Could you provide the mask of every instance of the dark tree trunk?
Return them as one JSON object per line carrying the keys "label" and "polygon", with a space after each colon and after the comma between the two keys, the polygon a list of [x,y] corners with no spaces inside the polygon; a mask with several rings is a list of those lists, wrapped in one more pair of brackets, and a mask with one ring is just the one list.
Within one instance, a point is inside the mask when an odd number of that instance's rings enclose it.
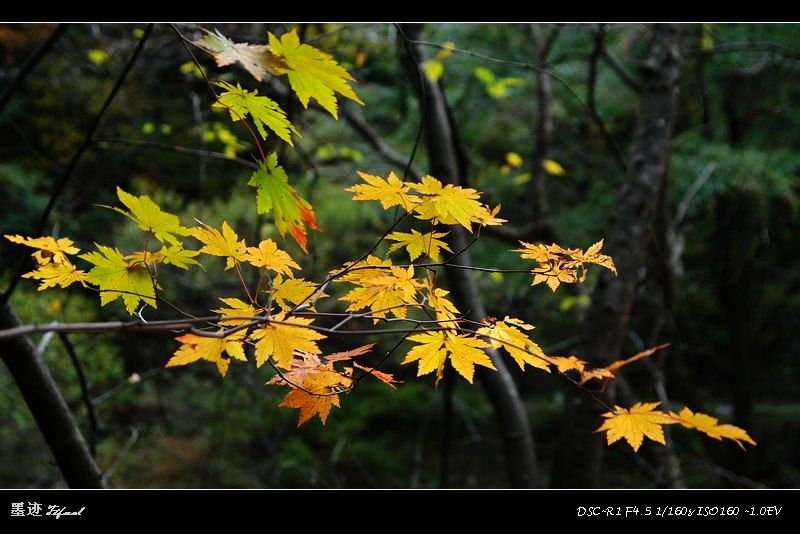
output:
{"label": "dark tree trunk", "polygon": [[[682,47],[685,28],[674,24],[660,24],[653,27],[653,37],[649,56],[640,67],[642,88],[638,119],[630,151],[627,175],[618,198],[611,232],[606,242],[606,252],[613,257],[619,273],[616,277],[608,271],[601,272],[584,325],[579,354],[597,364],[604,364],[620,354],[634,302],[639,273],[644,263],[660,191],[668,171],[671,148],[671,139],[678,99],[678,91],[683,65]],[[553,466],[552,484],[556,487],[592,487],[598,483],[600,468],[600,438],[591,438],[590,429],[599,426],[598,407],[583,394],[575,392],[568,404],[564,418],[565,424]]]}
{"label": "dark tree trunk", "polygon": [[[38,425],[68,485],[73,488],[103,488],[108,487],[98,466],[91,455],[86,443],[55,381],[28,338],[21,336],[0,340],[0,356],[10,372]],[[14,328],[20,324],[9,304],[0,306],[0,329]]]}
{"label": "dark tree trunk", "polygon": [[[533,442],[524,405],[512,376],[498,352],[488,348],[488,352],[497,372],[478,367],[477,374],[484,387],[497,417],[502,436],[510,485],[519,489],[538,486],[538,472]],[[407,40],[416,40],[420,27],[416,25],[404,25],[400,28],[404,35],[400,37],[401,60],[408,72],[418,98],[423,116],[427,150],[431,174],[445,183],[460,184],[459,163],[453,126],[449,119],[445,96],[440,86],[431,82],[421,74],[419,63],[423,58],[420,48]],[[446,277],[456,305],[469,319],[482,320],[486,314],[476,281],[471,272],[463,269],[446,269]],[[467,244],[466,236],[462,228],[453,227],[448,236],[450,247],[455,251],[464,249]],[[459,264],[471,265],[469,252],[464,252],[459,257]]]}

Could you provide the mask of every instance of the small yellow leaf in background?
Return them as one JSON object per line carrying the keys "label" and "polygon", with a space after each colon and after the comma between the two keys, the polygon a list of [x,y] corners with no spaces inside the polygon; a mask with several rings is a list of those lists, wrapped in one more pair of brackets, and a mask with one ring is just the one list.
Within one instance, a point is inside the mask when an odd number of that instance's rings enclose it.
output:
{"label": "small yellow leaf in background", "polygon": [[531,181],[531,173],[523,173],[518,175],[517,175],[512,179],[512,183],[517,186],[523,185]]}
{"label": "small yellow leaf in background", "polygon": [[451,55],[456,46],[454,42],[450,41],[445,41],[447,42],[442,43],[440,50],[436,54],[436,58],[440,60],[444,60]]}
{"label": "small yellow leaf in background", "polygon": [[492,71],[484,67],[476,67],[474,71],[474,75],[483,83],[488,84],[495,82],[495,76]]}
{"label": "small yellow leaf in background", "polygon": [[506,154],[505,159],[508,164],[509,165],[514,168],[519,167],[523,164],[523,159],[518,153],[514,152],[510,152]]}
{"label": "small yellow leaf in background", "polygon": [[557,162],[549,159],[542,160],[542,168],[549,174],[555,176],[562,176],[566,174],[566,170]]}
{"label": "small yellow leaf in background", "polygon": [[99,65],[105,62],[109,57],[107,52],[101,49],[91,49],[87,51],[87,57],[90,61],[96,65]]}
{"label": "small yellow leaf in background", "polygon": [[441,61],[434,59],[430,59],[423,62],[422,66],[425,76],[432,82],[437,82],[442,76],[444,72],[444,67]]}

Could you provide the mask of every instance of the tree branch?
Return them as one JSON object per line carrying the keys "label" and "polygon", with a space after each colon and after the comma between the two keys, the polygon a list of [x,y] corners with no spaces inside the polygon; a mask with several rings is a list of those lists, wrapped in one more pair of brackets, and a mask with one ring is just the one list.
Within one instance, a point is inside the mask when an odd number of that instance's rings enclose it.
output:
{"label": "tree branch", "polygon": [[57,40],[63,35],[69,24],[58,24],[48,37],[37,49],[32,56],[27,59],[19,69],[16,75],[7,86],[0,99],[0,116],[10,101],[13,95],[22,84],[28,75],[52,48]]}
{"label": "tree branch", "polygon": [[80,387],[82,400],[87,410],[87,416],[89,423],[89,447],[92,457],[96,456],[96,444],[98,433],[98,423],[93,402],[90,395],[88,382],[83,367],[73,344],[66,333],[60,333],[59,337],[70,358],[76,373]]}
{"label": "tree branch", "polygon": [[[352,110],[350,105],[345,104],[341,106],[341,111],[342,115],[351,127],[388,163],[400,169],[406,167],[408,158],[396,151],[383,140],[369,125],[359,113]],[[409,173],[411,177],[417,180],[423,176],[422,171],[412,165],[409,168]]]}

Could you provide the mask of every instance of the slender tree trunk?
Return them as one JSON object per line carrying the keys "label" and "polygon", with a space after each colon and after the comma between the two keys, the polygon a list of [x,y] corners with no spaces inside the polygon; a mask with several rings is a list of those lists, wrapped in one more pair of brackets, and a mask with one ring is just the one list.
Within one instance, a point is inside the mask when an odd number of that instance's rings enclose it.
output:
{"label": "slender tree trunk", "polygon": [[[619,275],[615,277],[608,270],[601,273],[583,329],[580,355],[596,364],[605,364],[620,353],[634,302],[639,272],[644,263],[661,187],[668,171],[672,132],[676,113],[683,60],[682,48],[685,28],[674,24],[659,24],[653,26],[653,36],[649,57],[641,64],[642,90],[637,123],[630,151],[627,175],[619,195],[610,235],[606,242],[606,249],[615,261]],[[599,425],[598,408],[578,391],[570,400],[566,410],[565,423],[553,467],[552,484],[556,487],[593,487],[599,482],[601,438],[593,439],[588,430]]]}
{"label": "slender tree trunk", "polygon": [[[538,472],[533,441],[524,405],[512,376],[496,350],[487,349],[497,372],[478,367],[477,374],[484,387],[497,417],[502,436],[510,485],[519,488],[534,487],[538,485]],[[416,40],[420,29],[419,25],[401,25],[400,49],[402,62],[407,70],[417,95],[423,117],[429,163],[431,174],[446,183],[460,184],[458,156],[456,151],[454,130],[449,119],[445,96],[440,86],[431,82],[420,73],[419,62],[424,58],[419,47],[405,40]],[[476,281],[471,272],[463,269],[446,269],[447,282],[457,306],[469,319],[482,320],[486,314]],[[455,251],[464,249],[468,242],[462,228],[453,227],[448,236],[450,246]],[[459,264],[472,265],[468,251],[459,256]]]}
{"label": "slender tree trunk", "polygon": [[[537,118],[534,129],[535,142],[531,166],[531,178],[530,187],[533,221],[541,236],[541,240],[553,242],[557,241],[557,235],[547,208],[546,193],[546,186],[547,174],[544,169],[543,162],[549,157],[550,139],[553,131],[552,92],[550,74],[542,70],[535,70],[536,84]],[[550,44],[545,37],[540,24],[531,24],[529,28],[531,37],[535,48],[535,62],[539,65],[546,65]]]}
{"label": "slender tree trunk", "polygon": [[[0,340],[0,356],[9,370],[38,425],[68,485],[73,488],[103,488],[108,487],[98,466],[91,455],[86,443],[67,405],[52,376],[31,342],[27,337],[21,336]],[[0,307],[0,329],[13,328],[20,324],[9,304],[5,304]]]}

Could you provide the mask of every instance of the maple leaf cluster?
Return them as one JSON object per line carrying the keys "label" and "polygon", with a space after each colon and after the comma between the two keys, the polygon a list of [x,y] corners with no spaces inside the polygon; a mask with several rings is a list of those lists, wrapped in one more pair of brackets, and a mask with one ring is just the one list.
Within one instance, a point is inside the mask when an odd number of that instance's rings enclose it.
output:
{"label": "maple leaf cluster", "polygon": [[520,242],[524,248],[514,250],[521,254],[522,258],[533,260],[538,263],[537,267],[531,270],[533,277],[531,285],[546,283],[551,290],[555,291],[561,283],[580,283],[585,281],[586,275],[586,264],[596,264],[606,268],[617,274],[616,268],[611,257],[599,253],[603,245],[603,239],[589,247],[585,252],[580,249],[566,249],[554,243],[550,245]]}

